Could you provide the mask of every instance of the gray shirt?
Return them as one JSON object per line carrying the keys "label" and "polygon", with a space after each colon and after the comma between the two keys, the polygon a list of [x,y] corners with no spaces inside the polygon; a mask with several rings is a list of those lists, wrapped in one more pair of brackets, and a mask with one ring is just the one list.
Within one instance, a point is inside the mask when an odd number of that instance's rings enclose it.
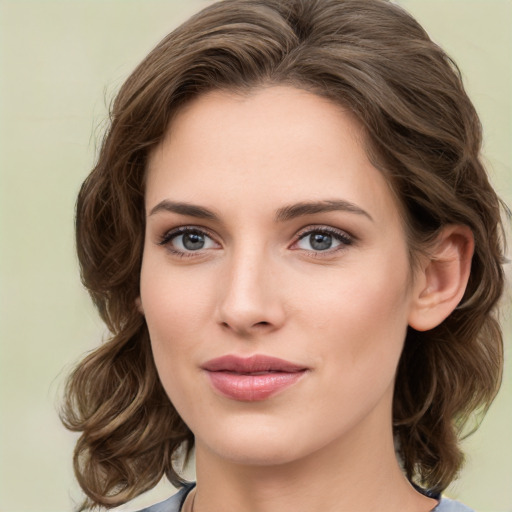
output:
{"label": "gray shirt", "polygon": [[[191,485],[184,487],[176,494],[164,501],[146,508],[138,512],[179,512],[188,493],[195,486]],[[443,496],[440,500],[438,505],[434,508],[432,512],[474,512],[474,511],[461,503],[444,497]]]}

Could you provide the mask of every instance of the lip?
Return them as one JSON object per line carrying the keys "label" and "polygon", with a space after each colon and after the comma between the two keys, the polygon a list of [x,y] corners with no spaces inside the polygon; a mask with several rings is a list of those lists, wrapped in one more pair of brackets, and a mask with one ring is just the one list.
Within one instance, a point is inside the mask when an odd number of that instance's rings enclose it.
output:
{"label": "lip", "polygon": [[282,359],[264,355],[256,355],[246,358],[233,355],[226,355],[206,362],[202,368],[207,374],[214,389],[224,396],[239,401],[259,401],[264,400],[280,392],[298,382],[308,370],[308,368]]}

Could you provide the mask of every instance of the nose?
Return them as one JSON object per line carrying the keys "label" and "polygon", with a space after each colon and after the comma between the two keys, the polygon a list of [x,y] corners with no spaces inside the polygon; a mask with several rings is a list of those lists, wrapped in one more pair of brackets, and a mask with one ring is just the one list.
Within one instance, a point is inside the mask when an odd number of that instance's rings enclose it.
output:
{"label": "nose", "polygon": [[263,251],[256,253],[249,251],[239,251],[238,254],[233,254],[226,264],[225,272],[220,275],[219,289],[220,297],[217,310],[218,321],[223,328],[228,329],[239,336],[250,337],[259,334],[272,332],[282,327],[285,321],[285,313],[282,295],[283,291],[278,282],[278,270],[269,257],[266,257]]}

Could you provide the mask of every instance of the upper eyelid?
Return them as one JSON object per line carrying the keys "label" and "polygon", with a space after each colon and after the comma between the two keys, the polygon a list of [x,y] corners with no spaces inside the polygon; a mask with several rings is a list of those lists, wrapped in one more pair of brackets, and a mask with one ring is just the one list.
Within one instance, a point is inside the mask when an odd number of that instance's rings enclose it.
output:
{"label": "upper eyelid", "polygon": [[[338,232],[348,234],[346,235],[352,236],[347,230],[339,228],[326,224],[309,224],[296,231],[297,235],[309,232],[310,231],[320,231],[325,230]],[[205,226],[193,224],[184,224],[165,230],[165,234],[176,232],[181,232],[189,230],[192,231],[197,230],[205,233],[206,234],[213,234],[213,236],[218,236],[211,229]]]}
{"label": "upper eyelid", "polygon": [[343,237],[349,238],[355,241],[356,237],[346,230],[327,225],[311,225],[305,227],[298,231],[296,235],[298,239],[309,234],[313,232],[326,232],[334,234],[338,234]]}
{"label": "upper eyelid", "polygon": [[209,237],[213,239],[218,238],[216,234],[209,229],[203,226],[191,225],[184,225],[180,226],[165,230],[161,237],[162,238],[167,237],[170,235],[179,235],[183,233],[190,232],[194,232],[194,231],[203,233]]}

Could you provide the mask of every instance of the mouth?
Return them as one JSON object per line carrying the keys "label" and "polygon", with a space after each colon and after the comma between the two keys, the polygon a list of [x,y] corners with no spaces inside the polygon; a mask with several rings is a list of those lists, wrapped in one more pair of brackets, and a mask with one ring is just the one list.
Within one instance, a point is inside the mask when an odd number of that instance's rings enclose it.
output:
{"label": "mouth", "polygon": [[308,368],[285,360],[269,356],[257,355],[246,358],[230,355],[214,359],[205,363],[201,368],[207,373],[210,382],[214,389],[222,395],[233,400],[244,401],[259,401],[264,400],[282,391],[298,382],[307,372]]}

